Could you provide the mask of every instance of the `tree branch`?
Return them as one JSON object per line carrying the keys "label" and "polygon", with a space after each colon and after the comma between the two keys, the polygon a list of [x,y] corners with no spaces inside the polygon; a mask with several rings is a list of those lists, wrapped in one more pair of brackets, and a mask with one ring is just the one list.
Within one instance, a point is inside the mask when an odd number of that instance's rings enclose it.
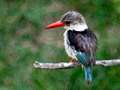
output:
{"label": "tree branch", "polygon": [[[48,69],[64,69],[77,67],[82,65],[81,64],[79,61],[75,61],[74,64],[70,62],[66,63],[67,62],[53,63],[42,63],[37,61],[33,64],[35,68]],[[112,60],[106,60],[96,61],[96,65],[110,66],[119,65],[120,65],[120,59],[116,59]]]}

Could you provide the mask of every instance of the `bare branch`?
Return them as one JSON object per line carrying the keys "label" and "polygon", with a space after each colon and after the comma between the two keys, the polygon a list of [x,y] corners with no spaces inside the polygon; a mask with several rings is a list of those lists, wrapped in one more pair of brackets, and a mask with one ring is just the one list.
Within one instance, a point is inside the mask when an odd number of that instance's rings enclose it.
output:
{"label": "bare branch", "polygon": [[[72,68],[76,67],[81,66],[81,63],[77,61],[74,62],[74,64],[70,62],[66,63],[67,62],[53,63],[42,63],[37,61],[33,64],[35,68],[48,69],[63,69]],[[120,59],[116,59],[112,60],[106,60],[96,61],[96,65],[110,66],[119,65],[120,65]]]}

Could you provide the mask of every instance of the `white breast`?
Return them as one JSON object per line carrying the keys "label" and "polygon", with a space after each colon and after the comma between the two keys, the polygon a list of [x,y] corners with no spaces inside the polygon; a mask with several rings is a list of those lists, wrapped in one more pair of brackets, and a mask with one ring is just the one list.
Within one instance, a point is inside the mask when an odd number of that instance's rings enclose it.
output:
{"label": "white breast", "polygon": [[68,35],[68,30],[66,30],[64,34],[64,43],[66,52],[68,55],[68,56],[72,57],[72,58],[77,60],[75,51],[74,47],[70,46],[70,43],[68,37],[67,33]]}

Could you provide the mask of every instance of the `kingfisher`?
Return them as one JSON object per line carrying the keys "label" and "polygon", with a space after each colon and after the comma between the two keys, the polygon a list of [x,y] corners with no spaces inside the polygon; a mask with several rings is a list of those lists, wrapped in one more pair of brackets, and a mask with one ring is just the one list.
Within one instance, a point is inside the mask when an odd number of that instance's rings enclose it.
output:
{"label": "kingfisher", "polygon": [[60,20],[45,27],[45,29],[60,27],[63,27],[67,30],[64,33],[64,43],[66,52],[72,59],[71,61],[74,65],[74,60],[76,60],[80,61],[83,67],[84,67],[85,75],[85,79],[89,85],[89,83],[92,83],[92,70],[91,66],[94,65],[95,65],[96,56],[97,42],[97,38],[96,36],[90,28],[89,29],[84,18],[80,13],[74,11],[70,11],[66,13],[65,13]]}

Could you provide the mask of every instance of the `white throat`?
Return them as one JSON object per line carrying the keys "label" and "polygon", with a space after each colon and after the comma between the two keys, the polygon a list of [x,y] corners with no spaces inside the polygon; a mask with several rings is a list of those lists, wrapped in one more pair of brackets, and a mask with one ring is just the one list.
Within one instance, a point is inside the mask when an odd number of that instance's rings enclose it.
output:
{"label": "white throat", "polygon": [[72,24],[69,26],[65,26],[64,28],[68,30],[69,30],[82,31],[83,31],[88,28],[86,24],[80,24],[72,25]]}

